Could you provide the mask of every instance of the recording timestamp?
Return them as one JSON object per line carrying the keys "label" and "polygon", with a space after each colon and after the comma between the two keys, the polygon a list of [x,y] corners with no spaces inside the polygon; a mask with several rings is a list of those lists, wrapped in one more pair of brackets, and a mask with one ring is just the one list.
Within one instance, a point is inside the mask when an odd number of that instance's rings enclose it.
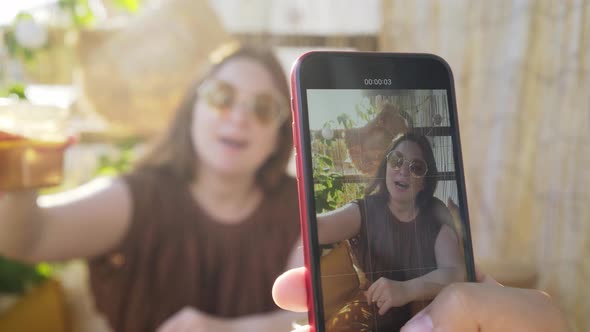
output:
{"label": "recording timestamp", "polygon": [[392,79],[371,78],[370,78],[365,78],[364,81],[364,85],[370,85],[368,86],[379,85],[392,85]]}

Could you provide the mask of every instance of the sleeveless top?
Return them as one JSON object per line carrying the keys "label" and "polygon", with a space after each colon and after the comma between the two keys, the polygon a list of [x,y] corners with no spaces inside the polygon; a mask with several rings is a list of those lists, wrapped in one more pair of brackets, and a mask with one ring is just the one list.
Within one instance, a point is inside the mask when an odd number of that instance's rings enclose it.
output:
{"label": "sleeveless top", "polygon": [[125,237],[118,247],[106,254],[89,260],[90,281],[97,309],[104,314],[115,331],[153,331],[171,316],[188,305],[208,314],[227,318],[268,312],[278,309],[272,300],[271,290],[275,279],[285,270],[287,261],[300,235],[298,202],[296,180],[285,175],[277,189],[266,194],[256,211],[241,223],[230,225],[219,223],[200,208],[190,193],[188,185],[165,173],[156,171],[138,171],[123,177],[130,189],[133,202],[132,221]]}
{"label": "sleeveless top", "polygon": [[[421,210],[417,217],[412,222],[401,222],[391,212],[387,205],[387,200],[376,196],[368,196],[356,202],[361,210],[361,227],[359,232],[351,241],[352,248],[361,268],[365,273],[370,285],[382,277],[392,280],[405,281],[419,277],[437,269],[435,254],[435,242],[442,226],[441,220],[433,214],[434,200]],[[375,331],[399,331],[404,324],[412,317],[412,309],[418,307],[425,307],[427,301],[416,301],[400,307],[391,308],[385,315],[380,316],[377,309],[373,309],[377,321]]]}

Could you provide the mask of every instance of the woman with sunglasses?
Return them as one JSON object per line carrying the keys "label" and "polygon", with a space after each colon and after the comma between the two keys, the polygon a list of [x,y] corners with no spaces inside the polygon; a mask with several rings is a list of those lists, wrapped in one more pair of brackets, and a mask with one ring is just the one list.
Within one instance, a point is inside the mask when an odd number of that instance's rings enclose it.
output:
{"label": "woman with sunglasses", "polygon": [[396,137],[385,153],[374,180],[367,188],[365,197],[331,212],[318,216],[318,235],[320,243],[327,244],[349,239],[355,255],[370,284],[365,294],[368,303],[374,303],[378,312],[376,326],[378,331],[398,331],[411,317],[413,313],[426,305],[425,301],[433,299],[444,286],[456,281],[464,281],[464,260],[450,212],[442,202],[433,196],[437,182],[437,170],[433,152],[427,137],[407,132]]}
{"label": "woman with sunglasses", "polygon": [[286,175],[286,166],[292,151],[291,119],[288,105],[289,91],[282,67],[270,50],[245,47],[229,44],[217,50],[205,75],[190,88],[167,131],[130,173],[111,179],[101,179],[69,192],[38,199],[35,192],[12,192],[0,198],[0,254],[31,261],[53,261],[88,257],[91,286],[97,307],[115,331],[232,331],[236,330],[271,331],[288,330],[293,320],[299,317],[287,312],[279,312],[271,297],[271,289],[275,278],[287,268],[303,265],[298,250],[299,230],[296,180]]}

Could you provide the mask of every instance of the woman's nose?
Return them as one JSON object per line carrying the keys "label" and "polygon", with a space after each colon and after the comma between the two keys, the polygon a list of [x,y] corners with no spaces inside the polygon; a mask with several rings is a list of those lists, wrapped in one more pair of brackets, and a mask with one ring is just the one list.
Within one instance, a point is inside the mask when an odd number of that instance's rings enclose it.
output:
{"label": "woman's nose", "polygon": [[401,174],[405,176],[409,176],[410,174],[410,167],[408,163],[406,162],[404,162],[400,169],[400,174]]}
{"label": "woman's nose", "polygon": [[239,123],[245,123],[251,115],[252,114],[248,114],[251,113],[248,107],[246,102],[242,100],[237,100],[231,108],[230,113],[230,118],[234,121],[235,121]]}

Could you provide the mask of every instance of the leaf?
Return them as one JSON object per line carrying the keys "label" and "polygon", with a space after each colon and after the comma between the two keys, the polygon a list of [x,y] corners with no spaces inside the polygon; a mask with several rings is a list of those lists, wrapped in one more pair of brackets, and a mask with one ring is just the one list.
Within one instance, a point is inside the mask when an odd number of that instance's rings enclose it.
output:
{"label": "leaf", "polygon": [[[41,264],[36,266],[0,257],[0,293],[5,293],[20,294],[24,293],[26,289],[39,283],[47,279],[51,274],[51,272]],[[38,266],[41,266],[42,272],[38,272]]]}
{"label": "leaf", "polygon": [[140,0],[113,0],[113,2],[116,6],[129,12],[129,13],[133,13],[137,12],[140,7],[142,1]]}
{"label": "leaf", "polygon": [[333,167],[333,163],[332,159],[328,156],[324,155],[319,155],[318,158],[320,162],[321,163],[326,166],[331,167]]}

